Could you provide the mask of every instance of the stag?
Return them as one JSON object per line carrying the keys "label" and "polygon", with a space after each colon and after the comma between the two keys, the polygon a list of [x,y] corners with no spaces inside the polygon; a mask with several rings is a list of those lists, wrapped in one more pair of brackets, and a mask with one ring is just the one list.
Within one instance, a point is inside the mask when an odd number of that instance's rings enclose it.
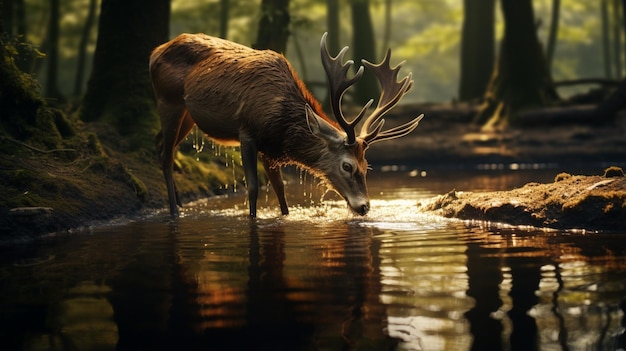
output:
{"label": "stag", "polygon": [[328,186],[340,194],[355,213],[365,216],[370,207],[366,184],[368,165],[364,155],[368,147],[376,142],[405,136],[416,128],[423,114],[406,123],[383,131],[383,115],[394,107],[413,85],[411,73],[398,82],[397,77],[401,64],[390,68],[390,49],[381,63],[374,64],[362,59],[362,63],[376,75],[381,85],[382,92],[376,108],[364,121],[358,137],[355,130],[374,100],[369,101],[353,119],[347,119],[342,112],[342,97],[347,89],[360,79],[364,70],[362,65],[350,79],[347,73],[354,62],[350,60],[344,63],[345,46],[334,58],[328,52],[325,33],[321,40],[321,58],[328,79],[332,112],[335,120],[329,119],[284,56],[269,50],[257,50],[229,41],[201,34],[183,34],[155,49],[150,56],[150,72],[162,129],[156,136],[157,149],[166,184],[171,215],[176,218],[181,203],[173,178],[173,162],[175,149],[196,124],[210,139],[225,145],[240,145],[241,154],[248,194],[250,216],[255,218],[258,192],[257,157],[259,157],[278,199],[282,215],[288,214],[280,166],[291,164],[300,166],[320,179]]}

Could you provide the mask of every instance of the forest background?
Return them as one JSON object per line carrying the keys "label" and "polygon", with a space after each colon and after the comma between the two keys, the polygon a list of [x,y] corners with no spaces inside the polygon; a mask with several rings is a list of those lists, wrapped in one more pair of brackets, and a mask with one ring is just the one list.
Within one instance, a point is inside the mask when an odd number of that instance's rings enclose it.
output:
{"label": "forest background", "polygon": [[[164,189],[151,142],[159,128],[151,96],[140,100],[126,88],[146,91],[147,53],[156,45],[183,32],[203,32],[259,48],[272,48],[283,52],[319,100],[325,100],[326,88],[318,53],[321,34],[329,30],[331,52],[337,52],[340,46],[349,45],[354,56],[378,62],[387,46],[393,49],[393,63],[405,61],[401,74],[412,72],[417,84],[403,100],[402,105],[467,103],[488,115],[472,122],[506,127],[519,108],[519,100],[488,106],[491,101],[506,101],[518,96],[528,97],[521,108],[558,106],[569,98],[600,105],[618,95],[625,68],[623,1],[619,0],[586,1],[568,0],[440,0],[424,1],[402,0],[168,0],[151,1],[81,0],[0,0],[2,15],[2,62],[13,64],[22,71],[17,76],[3,73],[0,94],[2,100],[2,189],[5,194],[1,216],[3,228],[14,228],[22,213],[14,209],[33,208],[49,217],[43,225],[57,228],[162,205]],[[220,171],[221,165],[237,158],[234,152],[196,154],[199,145],[196,137],[177,156],[177,166],[186,176],[177,182],[185,200],[207,195],[241,177],[238,170]],[[6,99],[13,81],[20,81],[33,95],[36,117],[28,116],[27,109],[14,108],[19,99]],[[536,74],[538,78],[508,94],[500,86],[500,81],[516,81]],[[267,29],[283,29],[282,46],[270,41],[263,43]],[[123,80],[108,65],[139,61],[139,66],[127,65]],[[590,122],[598,119],[597,106],[581,115]],[[124,57],[128,48],[136,47],[135,56]],[[362,101],[357,90],[351,100]],[[566,113],[579,114],[579,108]],[[373,97],[370,90],[364,98]]]}
{"label": "forest background", "polygon": [[[393,48],[394,59],[398,62],[405,60],[404,72],[412,72],[420,80],[413,92],[405,97],[402,103],[423,102],[448,102],[459,98],[459,87],[461,72],[460,58],[464,10],[464,0],[421,1],[399,0],[370,0],[369,5],[376,43],[376,52],[379,59],[388,46]],[[552,76],[556,82],[585,78],[605,78],[620,79],[626,67],[624,60],[621,1],[532,0],[539,39],[546,46],[549,42],[554,2],[559,5],[558,30],[551,67]],[[96,29],[99,7],[92,7],[96,17],[90,18],[90,6],[97,4],[98,0],[57,0],[59,17],[58,64],[54,66],[48,64],[50,37],[51,6],[56,1],[22,0],[26,9],[24,28],[13,31],[46,56],[32,62],[27,71],[34,74],[44,88],[49,76],[57,76],[59,92],[64,98],[78,98],[84,92],[91,68],[98,33]],[[285,54],[305,81],[324,85],[321,63],[317,56],[320,34],[327,30],[327,0],[291,0],[289,4],[290,16],[290,33]],[[185,32],[201,32],[220,37],[221,9],[225,0],[173,0],[171,4],[170,37]],[[256,40],[262,0],[230,0],[226,36],[230,40],[250,46]],[[339,45],[351,45],[352,27],[350,9],[347,1],[339,1],[340,20]],[[500,11],[494,11],[495,43],[503,37],[504,23]],[[588,86],[563,87],[563,96],[587,90]],[[488,20],[491,14],[487,12],[482,16]],[[47,71],[55,69],[59,72],[55,75]],[[79,60],[84,60],[84,66],[79,64]],[[44,90],[45,95],[54,94]]]}

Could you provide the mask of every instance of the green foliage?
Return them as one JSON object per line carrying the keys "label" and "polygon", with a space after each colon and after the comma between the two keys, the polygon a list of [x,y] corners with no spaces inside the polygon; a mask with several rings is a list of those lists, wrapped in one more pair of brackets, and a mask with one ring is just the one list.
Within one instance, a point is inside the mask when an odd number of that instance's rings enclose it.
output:
{"label": "green foliage", "polygon": [[[394,62],[406,61],[403,72],[413,72],[419,82],[403,101],[446,101],[457,95],[459,75],[459,45],[463,2],[458,0],[425,1],[395,0],[392,6],[391,46]],[[556,81],[570,79],[603,76],[601,50],[599,1],[562,0],[560,24],[552,75]],[[313,77],[323,77],[317,53],[320,36],[326,29],[326,0],[290,0],[291,36],[287,50],[287,56],[304,78]],[[88,0],[62,0],[61,38],[59,79],[62,92],[67,95],[71,95],[78,45],[82,27],[87,16]],[[220,0],[173,0],[170,27],[171,36],[184,32],[202,32],[218,36],[219,28]],[[230,0],[228,39],[248,45],[254,42],[260,16],[260,0]],[[28,31],[26,41],[41,47],[46,33],[46,15],[49,10],[49,2],[36,0],[26,0]],[[535,16],[540,23],[537,34],[545,45],[549,25],[552,0],[534,0]],[[349,45],[352,32],[348,2],[340,1],[341,32],[340,45]],[[371,10],[376,38],[382,38],[384,26],[384,1],[371,0]],[[501,14],[497,9],[497,37],[501,37],[503,30]],[[94,30],[89,52],[93,52],[96,34]],[[36,74],[43,81],[43,71]],[[381,53],[384,48],[378,47],[376,52]],[[316,83],[323,83],[320,78],[315,78]],[[300,58],[295,47],[299,46]],[[322,99],[326,92],[320,91]],[[89,55],[87,62],[92,62]]]}
{"label": "green foliage", "polygon": [[[603,76],[601,28],[600,17],[600,1],[561,0],[561,6],[558,35],[556,46],[556,50],[552,73],[555,81],[582,78]],[[541,42],[545,45],[549,29],[552,0],[534,0],[535,17],[540,24],[538,28],[538,35]]]}
{"label": "green foliage", "polygon": [[[217,36],[219,33],[219,28],[220,2],[216,0],[211,1],[201,0],[172,0],[172,6],[170,26],[170,33],[174,36],[183,32],[188,32],[192,33],[201,32],[211,35]],[[256,37],[256,32],[260,15],[259,11],[261,2],[260,0],[230,0],[229,16],[228,39],[247,45],[251,45],[254,41]]]}

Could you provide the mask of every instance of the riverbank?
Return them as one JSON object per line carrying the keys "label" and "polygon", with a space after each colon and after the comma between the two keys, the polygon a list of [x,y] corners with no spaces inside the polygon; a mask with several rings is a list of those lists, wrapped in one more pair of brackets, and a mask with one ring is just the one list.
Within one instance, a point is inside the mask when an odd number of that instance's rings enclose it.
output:
{"label": "riverbank", "polygon": [[602,176],[573,175],[566,173],[558,173],[554,182],[545,184],[529,183],[522,187],[506,191],[474,193],[453,191],[422,202],[418,204],[418,211],[426,211],[447,217],[505,223],[513,225],[527,225],[536,227],[562,229],[607,230],[626,230],[626,178],[621,167],[608,167]]}
{"label": "riverbank", "polygon": [[[132,218],[147,212],[165,208],[166,190],[156,157],[152,151],[128,151],[118,136],[101,126],[86,125],[81,133],[83,140],[75,141],[70,147],[56,150],[42,150],[5,138],[0,139],[0,192],[4,195],[0,201],[0,238],[14,240],[26,239],[50,232],[85,229],[95,221],[101,222],[125,216]],[[420,106],[399,106],[389,118],[389,127],[424,112],[425,116],[418,128],[410,135],[394,141],[377,143],[367,153],[368,160],[375,166],[394,164],[409,164],[418,168],[458,168],[463,165],[504,165],[508,166],[540,163],[612,165],[622,166],[626,159],[626,118],[620,117],[612,125],[597,125],[564,120],[559,123],[547,125],[536,124],[504,130],[485,131],[470,122],[474,111],[471,106],[455,105],[424,105]],[[186,202],[225,191],[224,184],[231,184],[242,177],[241,170],[234,168],[225,169],[224,164],[233,162],[235,157],[224,152],[216,154],[209,149],[197,155],[188,144],[186,153],[178,153],[176,180],[182,199]],[[455,213],[468,215],[476,212],[441,208],[436,209],[448,216]],[[540,223],[522,215],[515,223],[548,225],[550,221]],[[601,220],[593,223],[594,228],[603,229]],[[559,193],[554,189],[545,189],[541,192]],[[597,191],[606,191],[609,187],[597,187]],[[453,194],[459,199],[461,194]]]}

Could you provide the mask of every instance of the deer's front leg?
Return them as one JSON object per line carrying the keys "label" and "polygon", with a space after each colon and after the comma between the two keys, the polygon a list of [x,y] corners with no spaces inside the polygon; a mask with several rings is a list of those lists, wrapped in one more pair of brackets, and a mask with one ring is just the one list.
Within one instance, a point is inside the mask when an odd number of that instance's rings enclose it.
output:
{"label": "deer's front leg", "polygon": [[240,133],[241,152],[242,160],[248,193],[249,207],[249,213],[250,217],[255,218],[256,216],[256,209],[258,194],[257,156],[257,148],[253,140],[249,139],[246,133]]}
{"label": "deer's front leg", "polygon": [[284,186],[282,178],[282,174],[280,166],[272,166],[270,162],[266,157],[262,155],[261,158],[265,170],[267,174],[271,184],[278,199],[281,210],[282,215],[288,215],[289,212],[285,197]]}

